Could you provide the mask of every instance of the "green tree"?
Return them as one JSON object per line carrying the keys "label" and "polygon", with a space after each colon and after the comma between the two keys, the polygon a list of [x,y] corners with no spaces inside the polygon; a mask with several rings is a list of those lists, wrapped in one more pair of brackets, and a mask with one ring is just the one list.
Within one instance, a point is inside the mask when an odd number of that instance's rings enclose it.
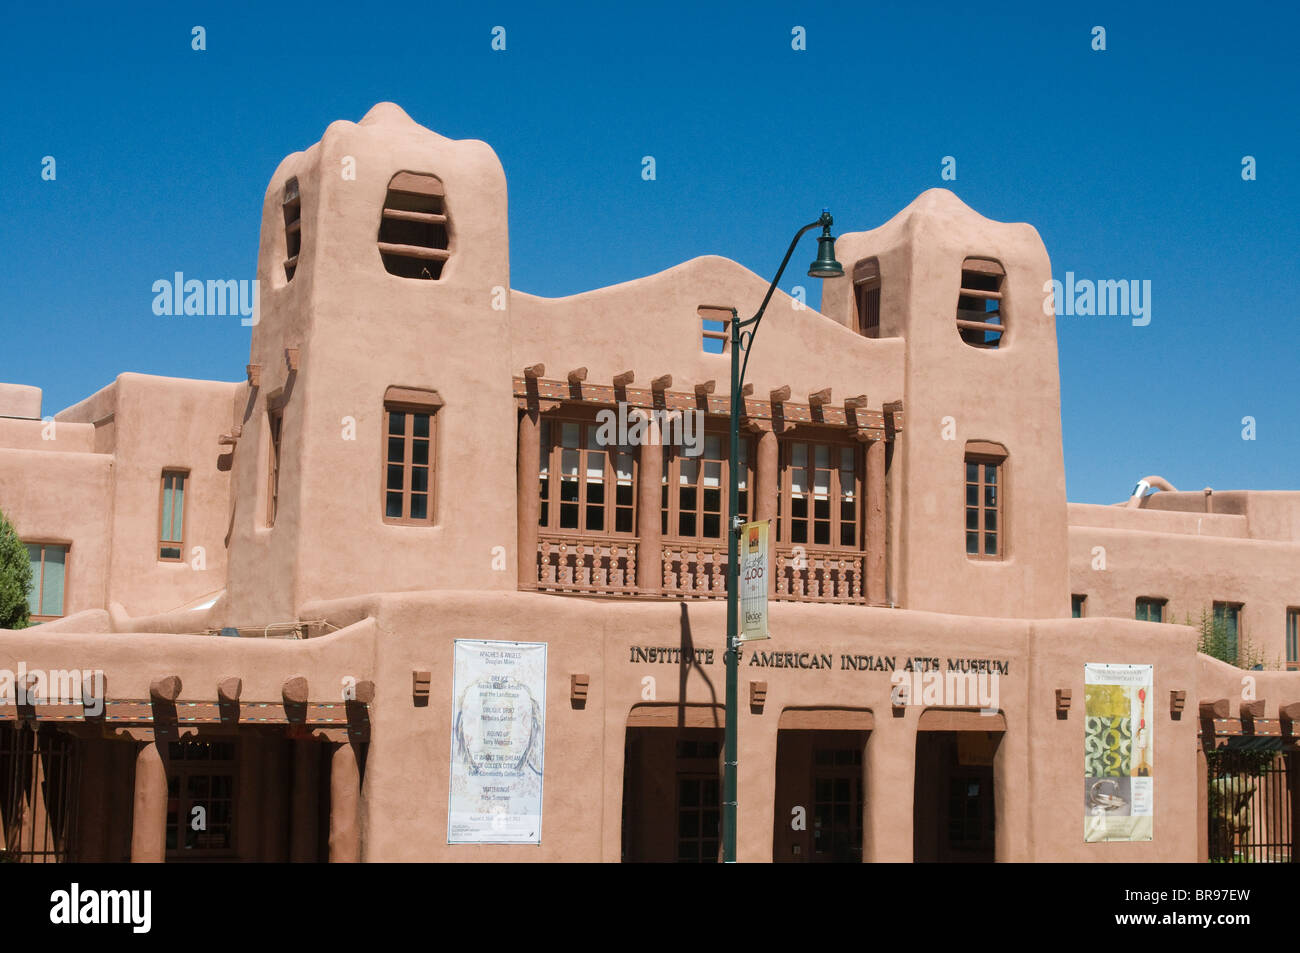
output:
{"label": "green tree", "polygon": [[28,594],[32,584],[32,575],[28,551],[2,512],[0,512],[0,629],[25,629],[29,624]]}

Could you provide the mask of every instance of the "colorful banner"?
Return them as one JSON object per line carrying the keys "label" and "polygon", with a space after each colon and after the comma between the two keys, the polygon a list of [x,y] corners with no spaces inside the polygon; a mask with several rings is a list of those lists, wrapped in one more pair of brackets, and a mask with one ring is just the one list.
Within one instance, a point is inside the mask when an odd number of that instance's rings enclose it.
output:
{"label": "colorful banner", "polygon": [[453,708],[448,830],[448,843],[491,843],[540,844],[541,837],[547,644],[495,641],[456,640],[454,647]]}
{"label": "colorful banner", "polygon": [[1085,843],[1152,841],[1154,808],[1153,665],[1085,664],[1085,750],[1084,755]]}
{"label": "colorful banner", "polygon": [[768,621],[769,557],[769,521],[747,522],[742,526],[740,544],[740,610],[739,641],[753,641],[769,639]]}

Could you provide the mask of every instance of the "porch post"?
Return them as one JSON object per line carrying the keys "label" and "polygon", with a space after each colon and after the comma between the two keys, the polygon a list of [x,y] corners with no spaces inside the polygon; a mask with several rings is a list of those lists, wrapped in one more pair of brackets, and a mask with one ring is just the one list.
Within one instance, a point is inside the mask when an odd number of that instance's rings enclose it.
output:
{"label": "porch post", "polygon": [[[779,491],[779,453],[778,440],[775,431],[769,427],[760,431],[757,438],[754,510],[754,520],[777,520]],[[769,558],[769,593],[775,594],[777,577],[775,558]],[[769,547],[775,547],[777,535],[776,526],[770,528]]]}
{"label": "porch post", "polygon": [[355,863],[360,861],[359,812],[360,776],[356,751],[351,742],[331,745],[330,764],[330,783],[331,801],[329,835],[329,863]]}
{"label": "porch post", "polygon": [[166,813],[167,803],[167,782],[164,764],[156,741],[148,741],[139,746],[136,756],[131,855],[132,863],[164,862],[165,856]]}
{"label": "porch post", "polygon": [[663,582],[661,516],[661,485],[664,453],[657,421],[654,415],[635,410],[646,418],[646,437],[639,450],[637,494],[637,527],[639,539],[637,557],[637,586],[641,593],[655,594],[661,590]]}
{"label": "porch post", "polygon": [[517,546],[518,588],[533,589],[537,584],[537,568],[538,526],[540,509],[539,488],[540,456],[540,411],[529,407],[521,415],[518,428],[517,481]]}
{"label": "porch post", "polygon": [[885,442],[883,438],[875,438],[868,442],[866,450],[866,516],[865,520],[866,544],[866,597],[869,604],[883,604],[886,599],[885,478]]}

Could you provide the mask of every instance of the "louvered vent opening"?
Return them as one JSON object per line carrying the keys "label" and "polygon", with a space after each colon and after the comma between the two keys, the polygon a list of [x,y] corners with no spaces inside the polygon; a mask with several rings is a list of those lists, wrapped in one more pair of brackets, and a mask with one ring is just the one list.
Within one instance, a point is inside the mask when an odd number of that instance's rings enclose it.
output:
{"label": "louvered vent opening", "polygon": [[297,177],[291,179],[286,183],[283,204],[285,227],[286,259],[284,265],[287,280],[293,279],[298,261],[301,245],[301,201]]}
{"label": "louvered vent opening", "polygon": [[874,338],[880,337],[880,308],[881,280],[878,260],[874,257],[858,263],[854,270],[854,292],[857,321],[857,330],[864,336]]}
{"label": "louvered vent opening", "polygon": [[1005,328],[1001,306],[1005,273],[1001,264],[988,259],[968,258],[963,262],[961,286],[957,308],[957,327],[962,340],[970,346],[993,349],[999,347]]}
{"label": "louvered vent opening", "polygon": [[449,233],[443,184],[440,179],[432,175],[403,172],[395,175],[389,184],[378,235],[378,245],[385,268],[389,273],[405,278],[437,280],[449,255]]}

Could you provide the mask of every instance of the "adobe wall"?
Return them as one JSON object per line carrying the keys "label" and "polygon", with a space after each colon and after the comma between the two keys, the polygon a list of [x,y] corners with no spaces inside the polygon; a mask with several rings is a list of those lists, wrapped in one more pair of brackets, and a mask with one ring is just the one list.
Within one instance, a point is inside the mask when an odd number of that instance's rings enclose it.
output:
{"label": "adobe wall", "polygon": [[39,419],[41,415],[42,389],[35,386],[6,383],[0,383],[0,417],[34,418]]}

